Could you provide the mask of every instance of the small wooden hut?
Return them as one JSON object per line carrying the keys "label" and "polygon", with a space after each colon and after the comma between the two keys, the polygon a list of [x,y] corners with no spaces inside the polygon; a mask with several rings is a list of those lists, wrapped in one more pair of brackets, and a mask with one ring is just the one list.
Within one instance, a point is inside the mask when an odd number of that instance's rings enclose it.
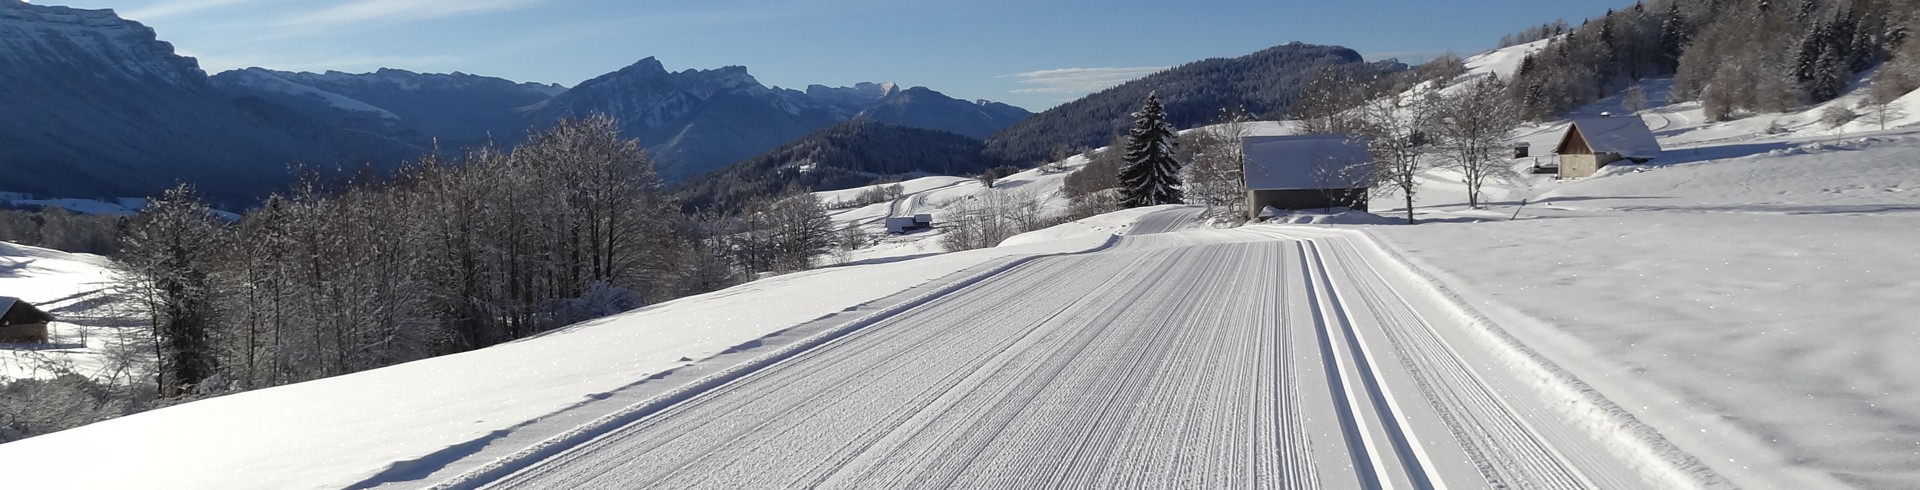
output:
{"label": "small wooden hut", "polygon": [[1558,173],[1559,178],[1581,178],[1591,176],[1606,165],[1623,160],[1631,160],[1637,163],[1642,163],[1658,156],[1662,150],[1656,139],[1642,118],[1632,115],[1615,117],[1603,113],[1601,117],[1578,118],[1573,121],[1554,151],[1559,156]]}
{"label": "small wooden hut", "polygon": [[1340,207],[1363,211],[1367,209],[1367,197],[1373,158],[1364,139],[1343,135],[1319,134],[1314,135],[1264,136],[1247,137],[1243,140],[1244,176],[1247,194],[1249,219],[1258,219],[1266,208],[1286,210]]}
{"label": "small wooden hut", "polygon": [[55,318],[27,302],[13,297],[0,296],[0,324],[0,343],[43,342],[48,341],[48,324]]}

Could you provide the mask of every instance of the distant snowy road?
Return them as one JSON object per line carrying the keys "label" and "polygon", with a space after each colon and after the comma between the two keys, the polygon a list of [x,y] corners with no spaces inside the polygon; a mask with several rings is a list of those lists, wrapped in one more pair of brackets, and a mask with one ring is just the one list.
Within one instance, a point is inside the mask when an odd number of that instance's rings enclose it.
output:
{"label": "distant snowy road", "polygon": [[[1441,332],[1462,327],[1428,323],[1420,299],[1409,299],[1349,235],[1292,236],[1294,229],[1259,228],[1130,236],[1111,249],[1095,253],[1039,258],[795,356],[490,483],[494,488],[797,488],[801,487],[1346,488],[1571,488],[1645,486],[1636,473],[1558,420],[1509,380],[1476,364]],[[1189,209],[1159,211],[1170,224]]]}
{"label": "distant snowy road", "polygon": [[1200,220],[1205,208],[1195,206],[1193,207],[1178,207],[1154,212],[1141,217],[1129,230],[1127,234],[1136,236],[1141,235],[1168,233],[1191,227]]}

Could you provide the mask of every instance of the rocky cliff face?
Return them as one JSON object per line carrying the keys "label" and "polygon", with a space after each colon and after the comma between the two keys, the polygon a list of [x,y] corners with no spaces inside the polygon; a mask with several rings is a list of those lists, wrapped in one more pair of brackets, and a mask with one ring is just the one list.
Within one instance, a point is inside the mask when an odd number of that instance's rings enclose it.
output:
{"label": "rocky cliff face", "polygon": [[12,0],[0,0],[0,115],[0,186],[0,190],[81,197],[147,195],[180,181],[194,182],[219,197],[237,198],[262,192],[286,178],[286,165],[297,160],[322,164],[395,159],[412,150],[394,142],[319,125],[277,106],[254,99],[236,99],[217,90],[192,58],[177,55],[170,44],[158,40],[150,27],[119,18],[111,11],[33,5]]}

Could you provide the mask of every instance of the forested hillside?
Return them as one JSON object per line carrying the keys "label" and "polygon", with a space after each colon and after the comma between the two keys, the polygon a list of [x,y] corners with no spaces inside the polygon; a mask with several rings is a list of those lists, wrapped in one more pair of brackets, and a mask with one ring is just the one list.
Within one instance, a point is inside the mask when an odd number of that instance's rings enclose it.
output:
{"label": "forested hillside", "polygon": [[[1638,79],[1673,76],[1672,102],[1700,100],[1709,118],[1724,120],[1745,112],[1778,112],[1838,97],[1851,83],[1903,49],[1913,50],[1909,38],[1920,4],[1890,0],[1655,0],[1589,20],[1576,27],[1551,25],[1529,31],[1535,35],[1554,36],[1547,48],[1524,61],[1508,88],[1524,116],[1544,120],[1632,87]],[[1913,68],[1903,63],[1874,75],[1876,92],[1905,93],[1915,87]]]}
{"label": "forested hillside", "polygon": [[989,137],[986,142],[988,154],[1028,167],[1044,160],[1054,146],[1099,146],[1113,133],[1125,130],[1132,122],[1130,115],[1150,93],[1156,93],[1167,109],[1168,122],[1181,129],[1209,123],[1225,108],[1238,107],[1262,119],[1277,119],[1291,112],[1302,85],[1328,66],[1353,65],[1368,76],[1403,70],[1404,66],[1397,63],[1364,64],[1360,54],[1344,47],[1312,45],[1295,42],[1235,58],[1214,58],[1188,63],[1090,95],[1038,114]]}
{"label": "forested hillside", "polygon": [[956,133],[891,125],[864,120],[856,120],[839,124],[750,159],[733,164],[691,180],[680,187],[678,195],[687,209],[706,209],[729,213],[737,212],[751,200],[791,190],[817,191],[850,188],[897,180],[913,175],[967,175],[1002,165],[1003,161],[986,155],[980,141]]}

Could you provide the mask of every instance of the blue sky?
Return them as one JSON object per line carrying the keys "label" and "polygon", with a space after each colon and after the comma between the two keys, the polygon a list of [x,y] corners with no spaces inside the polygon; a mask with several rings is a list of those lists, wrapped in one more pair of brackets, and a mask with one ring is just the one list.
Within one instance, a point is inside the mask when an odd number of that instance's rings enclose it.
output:
{"label": "blue sky", "polygon": [[1633,4],[1632,0],[1344,0],[1340,1],[1232,0],[1201,2],[956,0],[932,1],[746,0],[34,0],[83,8],[110,8],[149,25],[184,54],[196,56],[210,72],[252,66],[301,71],[369,71],[385,66],[427,72],[460,71],[519,80],[573,84],[655,55],[671,70],[743,65],[764,84],[802,89],[807,84],[848,85],[867,80],[927,86],[959,98],[1000,100],[1037,111],[1160,68],[1209,57],[1236,56],[1291,41],[1348,46],[1373,59],[1388,57],[1419,61],[1449,50],[1465,55],[1488,49],[1504,34],[1558,18],[1574,21]]}

